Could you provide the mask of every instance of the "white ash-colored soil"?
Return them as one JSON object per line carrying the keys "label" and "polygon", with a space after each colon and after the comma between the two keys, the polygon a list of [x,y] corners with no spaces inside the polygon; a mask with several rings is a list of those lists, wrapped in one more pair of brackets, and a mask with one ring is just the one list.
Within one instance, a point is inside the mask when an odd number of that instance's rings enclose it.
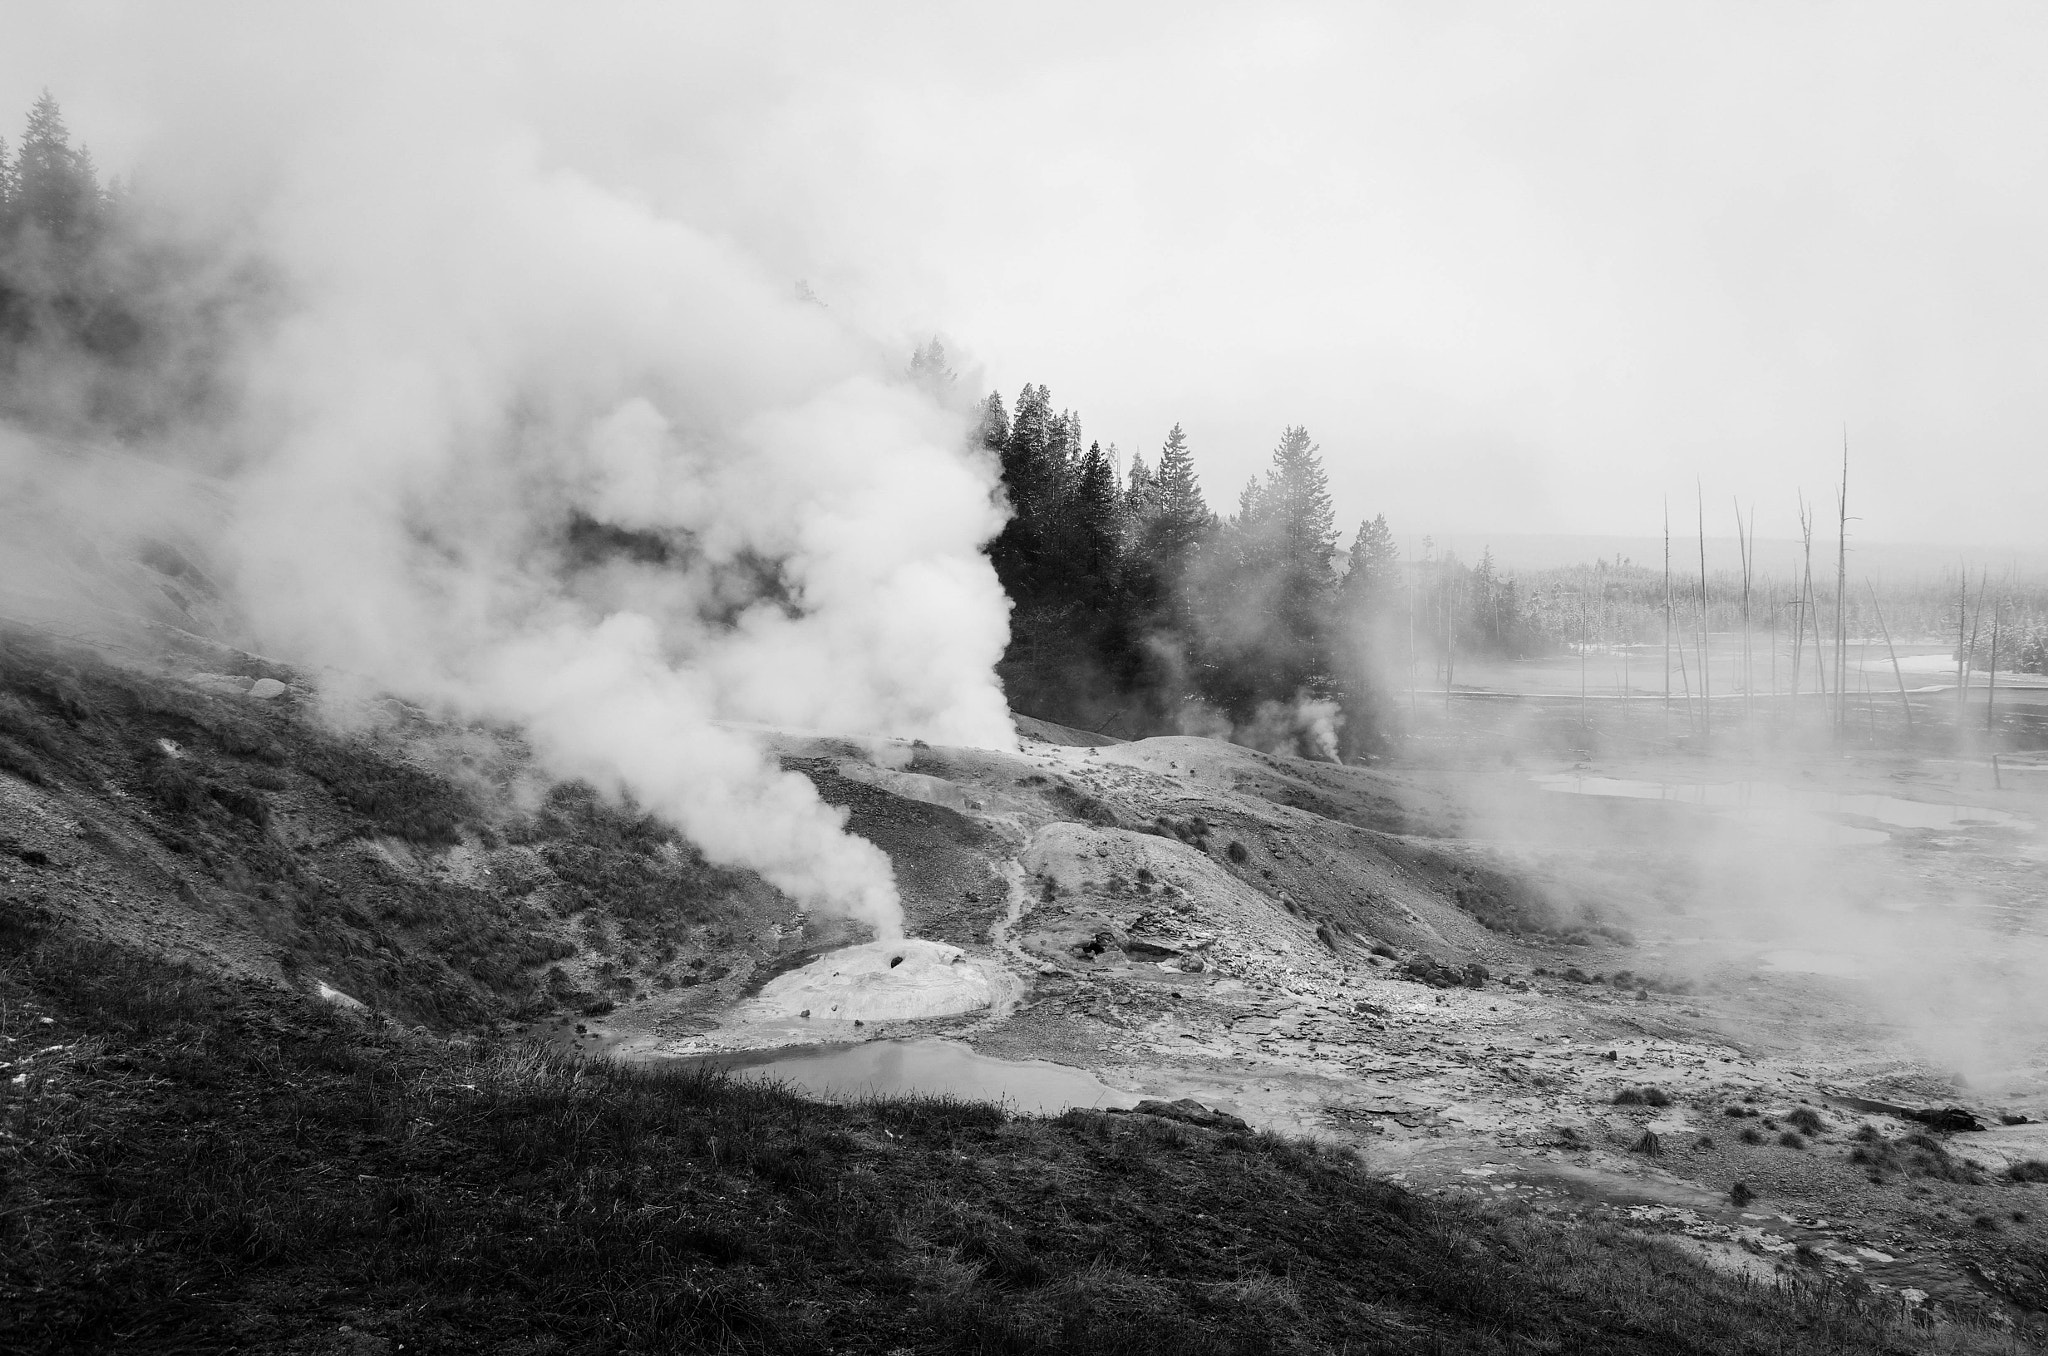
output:
{"label": "white ash-colored soil", "polygon": [[[1345,1139],[1408,1183],[1610,1218],[1672,1237],[1731,1270],[1820,1265],[1916,1296],[1974,1300],[1987,1248],[2048,1240],[2033,1188],[1990,1180],[2007,1163],[2048,1154],[2048,1127],[1997,1125],[1998,1115],[2048,1118],[2048,1042],[1996,1042],[1997,1079],[1962,1083],[1945,1042],[2029,1022],[1972,988],[1971,966],[2031,945],[2039,845],[2029,831],[1895,834],[1881,849],[1808,865],[1829,878],[1830,910],[1804,923],[1782,896],[1717,889],[1712,867],[1744,850],[1724,826],[1650,802],[1647,809],[1547,793],[1515,769],[1340,768],[1178,737],[1096,747],[1028,743],[1018,755],[920,748],[909,767],[842,766],[845,779],[969,819],[986,830],[982,851],[1013,884],[980,897],[981,936],[963,945],[976,964],[1012,977],[1019,1002],[933,1022],[879,1020],[828,1039],[896,1037],[942,1029],[990,1055],[1066,1062],[1140,1096],[1194,1096],[1268,1128]],[[1951,1153],[1988,1170],[1981,1186],[1897,1174],[1879,1185],[1850,1157],[1863,1124],[1898,1142],[1924,1127],[1831,1101],[1844,1094],[1907,1106],[1969,1105],[1996,1128],[1942,1138]],[[1501,866],[1540,879],[1571,924],[1585,907],[1615,935],[1527,936],[1488,929],[1446,895],[1442,863]],[[1853,975],[1816,974],[1799,957],[1851,953],[1879,933],[1853,921],[1928,915],[2006,929],[2003,939],[1926,958],[1885,953]],[[606,1025],[628,1053],[704,1051],[786,1035],[740,1004],[718,1019],[666,1023],[658,1001],[624,1010]],[[1831,768],[1832,789],[1953,798],[1957,787],[1896,776],[1896,766]],[[1402,961],[1418,953],[1491,972],[1482,988],[1435,989],[1404,977]],[[2034,824],[2048,821],[2043,796],[2017,791],[1994,803]],[[1825,1123],[1797,1149],[1777,1141],[1802,1104]],[[1948,1003],[1968,1030],[1948,1032],[1923,1009]],[[1630,1088],[1657,1088],[1668,1105],[1615,1103]],[[1918,983],[1901,995],[1898,966],[1919,964]],[[1659,767],[1633,763],[1602,772],[1656,776]],[[1729,1201],[1737,1180],[1757,1193],[1744,1207]]]}

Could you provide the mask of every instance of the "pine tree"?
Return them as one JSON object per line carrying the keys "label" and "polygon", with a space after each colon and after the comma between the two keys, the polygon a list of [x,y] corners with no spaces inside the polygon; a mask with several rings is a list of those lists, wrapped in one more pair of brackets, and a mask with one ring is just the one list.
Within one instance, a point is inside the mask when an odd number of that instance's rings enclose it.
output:
{"label": "pine tree", "polygon": [[1348,566],[1341,589],[1346,617],[1359,619],[1384,611],[1392,602],[1397,582],[1399,552],[1384,514],[1361,523],[1348,555]]}
{"label": "pine tree", "polygon": [[948,366],[946,353],[938,337],[934,337],[914,351],[908,371],[911,380],[944,404],[948,397],[957,380],[957,374]]}
{"label": "pine tree", "polygon": [[50,240],[68,244],[87,236],[97,223],[100,193],[89,155],[72,150],[58,104],[46,89],[32,108],[16,159],[11,207],[14,222],[35,228]]}
{"label": "pine tree", "polygon": [[977,435],[978,445],[986,450],[1000,454],[1006,447],[1010,434],[1010,420],[999,393],[992,391],[980,407]]}
{"label": "pine tree", "polygon": [[1264,481],[1250,480],[1240,497],[1238,513],[1224,534],[1229,550],[1207,571],[1206,626],[1224,640],[1217,697],[1239,717],[1249,716],[1261,701],[1289,701],[1304,693],[1326,693],[1335,686],[1335,666],[1328,646],[1337,581],[1332,566],[1336,543],[1334,512],[1317,448],[1303,427],[1291,426],[1283,432]]}
{"label": "pine tree", "polygon": [[1159,511],[1160,499],[1158,479],[1140,455],[1134,454],[1128,471],[1122,498],[1121,529],[1128,550],[1134,555],[1143,551],[1146,530]]}
{"label": "pine tree", "polygon": [[1318,449],[1304,426],[1286,428],[1273,456],[1259,507],[1268,533],[1276,540],[1279,556],[1304,586],[1321,595],[1332,581],[1330,566],[1337,539],[1334,511]]}
{"label": "pine tree", "polygon": [[1187,562],[1214,530],[1215,518],[1206,504],[1183,429],[1177,423],[1170,431],[1162,447],[1156,477],[1158,506],[1155,528],[1148,534],[1148,551],[1169,564],[1176,579],[1185,569]]}
{"label": "pine tree", "polygon": [[1049,390],[1044,385],[1034,386],[1027,383],[1019,395],[1003,449],[1002,468],[1013,506],[1020,515],[1036,514],[1046,506],[1052,479],[1048,462],[1052,445],[1052,421]]}
{"label": "pine tree", "polygon": [[1066,567],[1074,577],[1077,592],[1089,596],[1097,611],[1111,610],[1118,587],[1117,573],[1120,537],[1120,506],[1113,466],[1098,442],[1093,444],[1081,460],[1075,493],[1068,517]]}
{"label": "pine tree", "polygon": [[1390,644],[1399,584],[1399,552],[1383,514],[1360,524],[1348,554],[1347,569],[1339,589],[1337,626],[1330,642],[1346,720],[1339,737],[1341,751],[1346,757],[1385,747],[1385,695],[1389,688],[1382,665]]}

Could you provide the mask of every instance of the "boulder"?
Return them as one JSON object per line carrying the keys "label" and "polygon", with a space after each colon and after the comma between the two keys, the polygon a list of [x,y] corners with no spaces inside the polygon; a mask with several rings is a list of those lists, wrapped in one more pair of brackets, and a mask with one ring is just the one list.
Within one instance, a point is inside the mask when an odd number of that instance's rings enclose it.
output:
{"label": "boulder", "polygon": [[1248,1132],[1252,1129],[1247,1122],[1233,1115],[1204,1105],[1192,1099],[1183,1098],[1170,1102],[1154,1099],[1146,1099],[1129,1109],[1112,1109],[1112,1114],[1131,1114],[1148,1115],[1208,1129],[1223,1131]]}
{"label": "boulder", "polygon": [[262,678],[254,681],[247,690],[246,695],[255,700],[272,700],[284,694],[287,690],[286,684],[274,678]]}

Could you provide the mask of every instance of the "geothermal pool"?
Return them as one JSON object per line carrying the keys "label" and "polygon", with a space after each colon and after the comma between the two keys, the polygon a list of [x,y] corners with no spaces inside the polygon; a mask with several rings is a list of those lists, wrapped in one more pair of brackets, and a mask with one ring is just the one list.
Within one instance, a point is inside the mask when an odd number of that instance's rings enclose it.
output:
{"label": "geothermal pool", "polygon": [[1582,795],[1658,800],[1695,805],[1773,834],[1840,844],[1876,844],[1890,840],[1886,832],[1836,822],[1835,817],[1863,819],[1907,829],[1977,829],[2005,827],[2022,823],[2018,816],[1995,809],[1963,805],[1943,805],[1871,793],[1835,793],[1753,781],[1675,783],[1564,773],[1536,774],[1534,780],[1546,791]]}
{"label": "geothermal pool", "polygon": [[866,1042],[847,1046],[798,1047],[739,1056],[691,1057],[680,1064],[724,1069],[740,1077],[779,1081],[807,1094],[830,1100],[857,1100],[866,1096],[939,1095],[1000,1103],[1013,1112],[1051,1115],[1072,1107],[1129,1106],[1139,1098],[1107,1086],[1084,1070],[1044,1061],[1013,1061],[984,1056],[955,1041],[928,1038]]}

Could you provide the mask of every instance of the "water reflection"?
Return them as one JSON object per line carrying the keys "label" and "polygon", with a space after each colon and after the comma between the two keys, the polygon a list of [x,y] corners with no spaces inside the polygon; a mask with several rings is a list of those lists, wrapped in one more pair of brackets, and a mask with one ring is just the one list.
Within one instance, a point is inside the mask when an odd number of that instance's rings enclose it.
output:
{"label": "water reflection", "polygon": [[948,1095],[963,1099],[998,1102],[1014,1112],[1052,1115],[1072,1107],[1132,1106],[1139,1098],[1110,1087],[1084,1070],[1045,1061],[1013,1061],[984,1056],[957,1042],[929,1038],[869,1042],[845,1046],[803,1047],[733,1056],[694,1057],[681,1063],[722,1067],[740,1076],[773,1079],[808,1094],[830,1100],[854,1100],[865,1096]]}

